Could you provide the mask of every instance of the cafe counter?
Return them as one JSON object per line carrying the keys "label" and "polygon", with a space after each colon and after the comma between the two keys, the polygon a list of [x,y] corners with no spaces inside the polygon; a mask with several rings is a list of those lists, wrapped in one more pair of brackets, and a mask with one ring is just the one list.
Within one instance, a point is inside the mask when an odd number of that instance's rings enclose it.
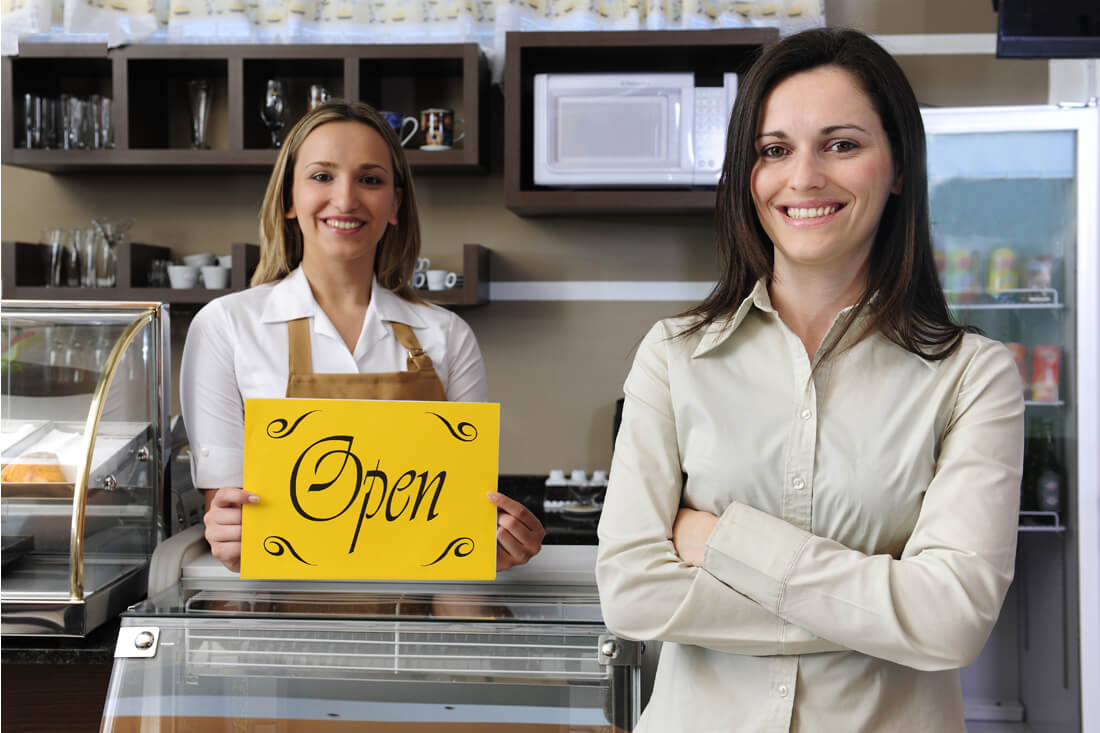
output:
{"label": "cafe counter", "polygon": [[593,545],[548,546],[527,565],[500,573],[494,582],[248,581],[228,571],[211,557],[197,526],[160,544],[150,570],[150,597],[122,616],[102,731],[108,733],[139,731],[249,731],[372,731],[431,732],[614,733],[632,730],[640,710],[641,644],[614,637],[603,625],[592,571],[596,549]]}

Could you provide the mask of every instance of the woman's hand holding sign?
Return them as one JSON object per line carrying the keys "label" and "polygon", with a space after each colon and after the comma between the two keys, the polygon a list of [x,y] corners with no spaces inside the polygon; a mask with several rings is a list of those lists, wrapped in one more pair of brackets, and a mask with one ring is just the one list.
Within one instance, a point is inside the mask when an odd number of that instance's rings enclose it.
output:
{"label": "woman's hand holding sign", "polygon": [[240,566],[242,530],[242,506],[247,503],[259,503],[260,497],[241,488],[222,487],[216,490],[205,490],[206,512],[204,516],[205,536],[211,547],[212,555],[233,572],[239,572]]}
{"label": "woman's hand holding sign", "polygon": [[[239,572],[241,553],[242,523],[242,508],[245,503],[259,503],[261,497],[240,488],[223,488],[205,491],[206,512],[204,517],[205,537],[210,545],[213,556],[233,572]],[[498,508],[496,569],[500,571],[524,564],[540,551],[545,530],[535,516],[522,504],[498,492],[489,492],[488,498]]]}
{"label": "woman's hand holding sign", "polygon": [[536,517],[523,504],[495,491],[488,494],[490,501],[498,507],[497,526],[497,548],[496,567],[497,571],[504,570],[527,563],[540,549],[546,531]]}

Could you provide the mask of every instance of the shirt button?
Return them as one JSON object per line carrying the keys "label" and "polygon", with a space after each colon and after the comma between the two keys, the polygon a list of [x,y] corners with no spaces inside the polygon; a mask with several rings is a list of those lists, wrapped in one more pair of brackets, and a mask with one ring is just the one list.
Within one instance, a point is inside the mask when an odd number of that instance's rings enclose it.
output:
{"label": "shirt button", "polygon": [[812,416],[812,411],[809,409],[805,409],[801,411],[800,416],[803,420],[809,420]]}
{"label": "shirt button", "polygon": [[777,687],[777,692],[780,697],[786,697],[789,693],[789,688],[786,684],[782,684]]}
{"label": "shirt button", "polygon": [[202,448],[200,451],[200,455],[204,457],[208,456],[209,454],[209,449],[207,448]]}
{"label": "shirt button", "polygon": [[792,482],[793,488],[797,490],[802,490],[805,486],[804,480],[800,477],[795,477]]}

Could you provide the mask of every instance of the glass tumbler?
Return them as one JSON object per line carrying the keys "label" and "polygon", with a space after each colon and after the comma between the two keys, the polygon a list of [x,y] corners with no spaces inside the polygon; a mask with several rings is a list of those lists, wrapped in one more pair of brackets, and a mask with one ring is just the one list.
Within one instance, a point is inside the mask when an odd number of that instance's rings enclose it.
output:
{"label": "glass tumbler", "polygon": [[96,242],[96,282],[98,287],[114,287],[117,283],[117,256],[114,244],[96,229],[95,233],[94,238]]}
{"label": "glass tumbler", "polygon": [[80,254],[73,237],[73,231],[67,235],[68,242],[65,252],[65,263],[64,267],[65,277],[65,285],[68,287],[79,287],[81,275],[80,265],[81,261]]}
{"label": "glass tumbler", "polygon": [[208,79],[196,79],[188,82],[189,99],[192,116],[192,141],[191,148],[196,149],[210,149],[207,137],[208,124],[213,91],[212,85]]}
{"label": "glass tumbler", "polygon": [[80,287],[91,288],[97,287],[96,266],[96,255],[100,237],[98,231],[93,228],[82,228],[74,230],[74,244],[79,251],[80,271]]}
{"label": "glass tumbler", "polygon": [[68,246],[68,231],[61,228],[50,228],[44,230],[42,234],[42,242],[48,249],[48,269],[46,286],[51,287],[60,287],[64,285],[64,277],[65,257]]}
{"label": "glass tumbler", "polygon": [[44,100],[36,94],[26,93],[24,97],[24,130],[23,147],[30,149],[43,147],[43,134]]}

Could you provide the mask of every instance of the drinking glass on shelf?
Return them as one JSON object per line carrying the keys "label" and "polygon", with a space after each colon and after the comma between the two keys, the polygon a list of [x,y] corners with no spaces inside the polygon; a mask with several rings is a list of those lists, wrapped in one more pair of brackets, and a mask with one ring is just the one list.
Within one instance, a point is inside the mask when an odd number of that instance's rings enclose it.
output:
{"label": "drinking glass on shelf", "polygon": [[98,287],[114,287],[117,283],[117,256],[114,247],[101,232],[97,238],[96,257],[96,267],[97,279],[96,283]]}
{"label": "drinking glass on shelf", "polygon": [[80,287],[81,270],[80,267],[81,262],[79,250],[74,236],[75,232],[70,232],[67,234],[68,244],[65,250],[65,263],[64,267],[65,275],[65,285],[68,287]]}
{"label": "drinking glass on shelf", "polygon": [[58,147],[62,149],[73,149],[73,142],[70,135],[72,123],[71,95],[62,93],[58,99],[58,129],[57,133]]}
{"label": "drinking glass on shelf", "polygon": [[92,219],[96,230],[100,236],[100,240],[96,250],[96,259],[97,283],[98,287],[114,287],[117,283],[117,256],[115,250],[116,246],[125,238],[125,234],[135,222],[134,218],[114,219],[103,217],[97,217]]}
{"label": "drinking glass on shelf", "polygon": [[92,147],[99,149],[113,149],[114,145],[113,135],[112,108],[112,98],[97,94],[90,97],[91,107],[90,112],[93,131]]}
{"label": "drinking glass on shelf", "polygon": [[43,112],[44,102],[42,98],[35,94],[27,93],[24,97],[24,134],[23,147],[30,149],[43,147]]}
{"label": "drinking glass on shelf", "polygon": [[188,83],[190,105],[192,116],[192,141],[191,148],[196,149],[210,149],[207,140],[207,131],[210,108],[213,92],[213,88],[209,80],[203,79],[196,79]]}
{"label": "drinking glass on shelf", "polygon": [[42,242],[48,247],[49,261],[49,266],[47,282],[47,287],[60,287],[64,285],[66,252],[68,244],[68,231],[61,228],[50,228],[43,231]]}
{"label": "drinking glass on shelf", "polygon": [[60,125],[59,100],[55,97],[42,99],[43,104],[42,131],[41,135],[43,148],[54,149],[60,147]]}
{"label": "drinking glass on shelf", "polygon": [[74,243],[79,252],[80,272],[80,287],[91,288],[97,287],[96,268],[96,256],[99,239],[99,232],[93,228],[81,228],[73,231]]}
{"label": "drinking glass on shelf", "polygon": [[277,148],[281,147],[281,136],[282,130],[286,123],[286,100],[284,88],[282,82],[277,80],[268,80],[260,112],[261,118],[271,134],[272,142],[272,147]]}

